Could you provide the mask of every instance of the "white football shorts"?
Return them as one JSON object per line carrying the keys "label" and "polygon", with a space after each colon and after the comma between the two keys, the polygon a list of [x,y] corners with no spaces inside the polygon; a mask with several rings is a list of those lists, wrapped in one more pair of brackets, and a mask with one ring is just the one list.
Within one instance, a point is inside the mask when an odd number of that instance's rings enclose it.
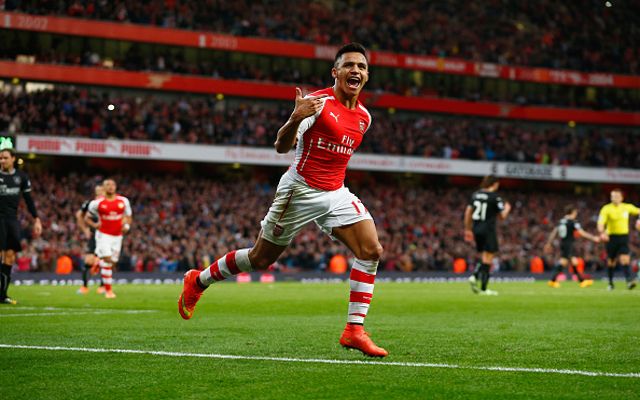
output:
{"label": "white football shorts", "polygon": [[110,235],[96,230],[95,236],[96,242],[96,246],[95,253],[99,258],[110,257],[114,263],[118,261],[121,249],[123,239],[123,235],[116,236]]}
{"label": "white football shorts", "polygon": [[324,232],[336,240],[331,234],[334,227],[339,227],[348,225],[372,218],[369,212],[356,195],[352,194],[346,186],[333,191],[328,191],[312,188],[305,183],[295,179],[288,173],[284,173],[278,185],[274,200],[267,214],[261,222],[262,232],[262,237],[272,243],[283,246],[287,246],[304,226],[313,220],[320,228]]}

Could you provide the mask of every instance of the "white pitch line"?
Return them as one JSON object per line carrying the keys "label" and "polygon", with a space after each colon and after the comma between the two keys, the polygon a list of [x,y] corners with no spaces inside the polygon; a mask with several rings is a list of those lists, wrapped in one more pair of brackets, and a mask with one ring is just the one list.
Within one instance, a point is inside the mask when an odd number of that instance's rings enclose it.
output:
{"label": "white pitch line", "polygon": [[[104,311],[140,311],[137,309],[122,309],[118,308],[114,309],[108,308],[102,308],[80,307],[59,307],[45,306],[41,307],[31,306],[7,306],[6,310],[38,310],[55,311],[53,310],[68,311],[76,310],[83,311],[97,310]],[[158,310],[143,309],[142,311],[149,312],[157,312]]]}
{"label": "white pitch line", "polygon": [[78,315],[89,314],[93,315],[116,314],[133,314],[150,313],[157,312],[154,310],[94,310],[92,311],[88,310],[86,311],[55,312],[35,313],[21,313],[23,314],[16,313],[10,314],[12,313],[0,313],[0,318],[13,317],[47,316],[70,315]]}
{"label": "white pitch line", "polygon": [[321,359],[312,359],[281,357],[253,356],[195,353],[126,349],[87,348],[75,347],[49,346],[6,344],[0,344],[0,348],[54,351],[62,351],[96,353],[114,353],[148,355],[171,357],[202,358],[236,360],[265,361],[303,363],[335,364],[346,365],[368,365],[402,367],[427,368],[460,369],[505,372],[517,372],[551,374],[576,375],[594,377],[640,378],[640,373],[618,373],[593,371],[558,369],[490,366],[470,366],[453,364],[437,363],[403,362],[356,360]]}
{"label": "white pitch line", "polygon": [[53,307],[47,306],[43,307],[27,306],[13,306],[7,309],[12,310],[72,310],[76,309],[81,310],[86,310],[86,308],[67,308]]}

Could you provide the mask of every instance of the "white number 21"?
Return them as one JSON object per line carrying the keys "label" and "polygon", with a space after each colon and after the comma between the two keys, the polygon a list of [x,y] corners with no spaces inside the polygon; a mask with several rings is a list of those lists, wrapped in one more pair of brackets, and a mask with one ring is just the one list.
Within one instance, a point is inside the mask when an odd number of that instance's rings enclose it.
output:
{"label": "white number 21", "polygon": [[487,202],[474,201],[473,206],[474,204],[474,211],[472,215],[472,219],[478,221],[476,220],[480,220],[484,221],[486,217],[487,206]]}

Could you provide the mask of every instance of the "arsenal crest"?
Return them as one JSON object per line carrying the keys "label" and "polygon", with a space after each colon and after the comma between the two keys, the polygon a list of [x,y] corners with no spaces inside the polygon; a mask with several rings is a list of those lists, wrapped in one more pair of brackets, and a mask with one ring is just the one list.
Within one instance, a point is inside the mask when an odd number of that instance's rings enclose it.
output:
{"label": "arsenal crest", "polygon": [[365,122],[366,121],[360,120],[359,123],[360,132],[363,134],[365,130],[366,125]]}
{"label": "arsenal crest", "polygon": [[274,227],[272,232],[275,237],[277,237],[281,236],[284,232],[284,228],[280,225],[276,224]]}

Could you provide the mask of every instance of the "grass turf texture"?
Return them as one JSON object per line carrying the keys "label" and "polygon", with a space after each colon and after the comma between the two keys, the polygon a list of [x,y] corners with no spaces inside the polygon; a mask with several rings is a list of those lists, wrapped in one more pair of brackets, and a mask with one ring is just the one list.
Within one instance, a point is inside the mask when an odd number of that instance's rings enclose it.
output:
{"label": "grass turf texture", "polygon": [[[74,352],[0,348],[0,392],[2,399],[142,398],[271,399],[305,398],[322,399],[462,398],[523,399],[550,398],[639,398],[640,378],[579,376],[542,373],[372,365],[342,365],[269,361],[168,357],[153,355]],[[11,295],[21,301],[19,305],[0,307],[0,343],[9,344],[144,350],[258,356],[355,360],[370,360],[357,352],[343,350],[337,342],[345,321],[348,284],[276,284],[219,284],[205,293],[192,320],[184,322],[177,313],[176,302],[180,289],[177,285],[114,287],[119,298],[109,301],[93,293],[83,297],[74,293],[76,288],[47,286],[11,287]],[[378,283],[367,326],[374,340],[391,352],[384,361],[456,364],[460,365],[563,369],[621,373],[640,372],[640,323],[638,319],[640,292],[621,289],[608,293],[602,281],[585,290],[566,282],[561,289],[549,289],[544,282],[492,284],[501,296],[482,297],[472,294],[467,285],[459,283],[408,284]],[[68,314],[39,316],[6,316],[10,314],[62,313]],[[149,313],[125,314],[123,310],[157,310]]]}

